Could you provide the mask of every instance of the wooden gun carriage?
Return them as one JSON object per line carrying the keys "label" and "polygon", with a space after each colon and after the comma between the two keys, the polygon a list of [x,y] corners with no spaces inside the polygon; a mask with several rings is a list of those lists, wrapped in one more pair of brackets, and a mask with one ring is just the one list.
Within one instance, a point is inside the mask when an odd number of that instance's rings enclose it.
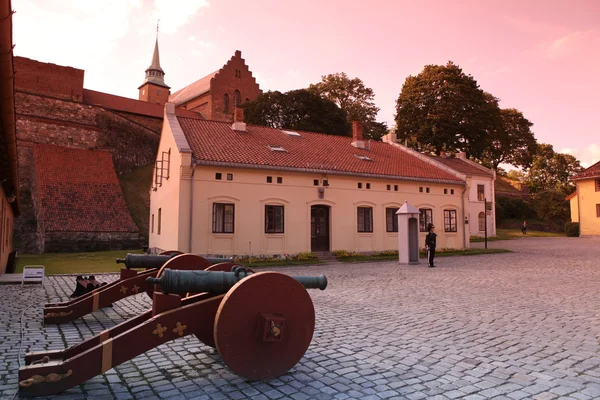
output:
{"label": "wooden gun carriage", "polygon": [[152,309],[65,350],[26,353],[26,366],[19,368],[19,395],[23,397],[44,396],[60,393],[166,342],[192,334],[205,344],[217,349],[224,362],[234,373],[248,380],[265,380],[281,376],[298,363],[305,353],[312,340],[315,323],[315,312],[311,298],[306,289],[313,288],[324,290],[327,285],[326,276],[291,276],[273,271],[255,272],[236,265],[229,272],[204,270],[192,267],[171,269],[171,264],[176,265],[183,260],[193,261],[184,253],[168,261],[157,275],[146,277],[146,284],[154,285]]}
{"label": "wooden gun carriage", "polygon": [[[154,286],[146,283],[146,278],[156,276],[167,261],[182,253],[178,251],[169,251],[156,255],[134,254],[127,254],[125,259],[117,259],[116,263],[124,263],[126,268],[122,268],[120,272],[120,278],[116,281],[93,290],[73,300],[57,303],[48,303],[44,306],[43,315],[43,324],[58,324],[68,322],[110,305],[117,301],[129,296],[145,292],[152,298]],[[188,268],[201,269],[211,267],[210,270],[223,271],[230,270],[233,265],[233,259],[201,257],[193,254],[186,254],[187,258],[171,264],[171,269],[184,269]],[[144,268],[144,271],[135,271],[140,268]],[[193,260],[189,260],[190,256]]]}

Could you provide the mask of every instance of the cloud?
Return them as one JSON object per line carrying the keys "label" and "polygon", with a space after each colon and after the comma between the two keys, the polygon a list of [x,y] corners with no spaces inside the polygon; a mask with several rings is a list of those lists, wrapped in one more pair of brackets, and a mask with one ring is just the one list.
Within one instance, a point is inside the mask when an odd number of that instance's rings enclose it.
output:
{"label": "cloud", "polygon": [[[12,7],[17,11],[13,18],[15,22],[14,29],[15,54],[33,58],[42,61],[81,68],[85,68],[105,61],[118,43],[130,30],[130,15],[143,4],[138,0],[106,0],[95,2],[73,0],[57,4],[27,0],[21,0]],[[61,49],[70,49],[62,52]]]}
{"label": "cloud", "polygon": [[556,59],[567,55],[575,51],[585,49],[594,38],[596,31],[592,29],[585,31],[576,31],[562,36],[548,44],[547,42],[545,45],[545,57],[551,59]]}
{"label": "cloud", "polygon": [[574,148],[564,148],[558,152],[572,155],[578,159],[583,167],[587,168],[600,160],[600,144],[593,143],[582,149]]}
{"label": "cloud", "polygon": [[156,19],[160,19],[160,32],[171,34],[176,33],[179,28],[189,22],[192,17],[202,8],[210,7],[209,0],[180,0],[176,1],[170,0],[155,0],[152,16]]}

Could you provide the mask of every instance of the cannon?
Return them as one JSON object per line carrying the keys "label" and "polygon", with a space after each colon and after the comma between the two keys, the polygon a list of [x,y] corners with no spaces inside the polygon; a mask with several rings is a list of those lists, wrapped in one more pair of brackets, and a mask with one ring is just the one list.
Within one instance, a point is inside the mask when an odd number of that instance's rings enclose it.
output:
{"label": "cannon", "polygon": [[300,361],[311,343],[315,325],[315,310],[307,288],[317,288],[323,290],[328,286],[326,276],[291,276],[274,271],[254,272],[235,265],[230,271],[182,271],[171,269],[169,265],[183,254],[167,262],[158,276],[146,278],[148,284],[155,285],[152,309],[65,350],[31,353],[26,354],[26,365],[18,370],[19,397],[48,396],[63,392],[166,342],[193,334],[205,344],[217,349],[223,361],[232,372],[250,381],[273,379],[286,373]]}
{"label": "cannon", "polygon": [[[219,271],[230,270],[234,264],[231,259],[212,258],[208,259],[194,254],[187,254],[182,258],[183,253],[176,251],[170,251],[155,256],[140,254],[128,254],[124,260],[117,259],[117,263],[124,263],[127,268],[121,268],[119,280],[90,291],[72,300],[59,303],[48,303],[44,306],[43,315],[43,324],[58,324],[68,322],[110,305],[117,301],[129,296],[145,292],[152,298],[154,286],[146,283],[146,278],[155,277],[166,262],[178,257],[176,262],[170,264],[172,269],[191,270],[198,270],[209,269]],[[145,268],[145,271],[137,271],[133,268]]]}
{"label": "cannon", "polygon": [[[171,251],[166,254],[162,253],[158,255],[134,254],[128,253],[124,259],[117,258],[115,262],[124,264],[127,269],[142,269],[161,268],[169,259],[182,253]],[[202,257],[207,260],[212,264],[216,264],[224,262],[233,262],[233,258],[226,258]]]}

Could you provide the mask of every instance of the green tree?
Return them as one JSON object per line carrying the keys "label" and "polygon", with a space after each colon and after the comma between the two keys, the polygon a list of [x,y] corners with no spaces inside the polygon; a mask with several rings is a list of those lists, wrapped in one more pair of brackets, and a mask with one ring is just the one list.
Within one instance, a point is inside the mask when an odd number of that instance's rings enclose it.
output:
{"label": "green tree", "polygon": [[500,109],[500,119],[496,121],[497,125],[489,133],[489,145],[483,152],[481,161],[497,170],[499,163],[505,163],[525,169],[530,167],[538,147],[537,142],[530,128],[533,124],[523,116],[522,112],[514,108]]}
{"label": "green tree", "polygon": [[432,151],[439,155],[441,151],[452,152],[464,151],[469,155],[480,159],[489,143],[488,133],[498,128],[499,110],[496,99],[480,89],[475,79],[463,72],[461,68],[449,61],[446,66],[428,65],[416,76],[410,76],[406,78],[396,104],[396,114],[395,118],[398,138],[402,141],[407,140],[410,146],[419,151]]}
{"label": "green tree", "polygon": [[302,130],[344,136],[351,135],[351,127],[346,118],[346,113],[334,103],[304,89],[300,89],[282,93],[278,91],[269,91],[260,95],[253,101],[243,103],[244,115],[247,123],[282,129]]}
{"label": "green tree", "polygon": [[388,129],[385,123],[376,122],[376,116],[379,110],[374,101],[374,91],[370,88],[366,87],[361,79],[357,78],[349,78],[345,72],[322,76],[322,81],[318,83],[309,85],[308,90],[320,96],[333,102],[346,112],[349,123],[355,120],[363,121],[364,127],[365,138],[378,139],[387,133]]}
{"label": "green tree", "polygon": [[526,179],[532,195],[532,201],[539,217],[542,219],[558,223],[563,223],[569,220],[569,203],[563,199],[574,190],[575,186],[569,179],[576,174],[583,170],[578,160],[572,155],[555,152],[552,145],[548,144],[540,144],[537,152],[533,157],[531,167],[527,174]]}

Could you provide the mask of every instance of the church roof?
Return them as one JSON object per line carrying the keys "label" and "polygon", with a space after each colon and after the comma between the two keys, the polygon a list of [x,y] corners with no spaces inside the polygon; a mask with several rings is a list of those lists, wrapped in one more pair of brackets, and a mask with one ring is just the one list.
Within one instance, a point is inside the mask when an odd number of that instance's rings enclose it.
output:
{"label": "church roof", "polygon": [[600,177],[600,161],[598,161],[598,162],[589,167],[582,172],[573,177],[572,180],[578,180],[585,179],[596,178]]}
{"label": "church roof", "polygon": [[38,198],[40,206],[42,225],[46,231],[61,232],[138,232],[139,230],[133,221],[127,208],[109,151],[78,149],[46,144],[34,144],[34,158]]}
{"label": "church roof", "polygon": [[210,74],[175,92],[169,96],[169,102],[175,103],[175,105],[179,105],[184,103],[197,97],[209,91],[210,91],[210,83],[212,79],[220,70],[217,70]]}
{"label": "church roof", "polygon": [[147,83],[151,83],[162,87],[169,88],[164,81],[164,77],[165,73],[160,65],[160,61],[158,43],[158,39],[157,37],[155,44],[152,61],[150,66],[146,70],[146,76],[144,81],[138,89]]}
{"label": "church roof", "polygon": [[368,149],[352,147],[352,137],[330,135],[312,132],[294,131],[290,134],[286,131],[262,126],[246,125],[246,131],[233,130],[230,123],[178,117],[178,121],[195,158],[202,164],[227,165],[235,167],[275,169],[374,177],[455,184],[464,184],[464,181],[452,174],[390,144],[376,141],[366,142]]}

